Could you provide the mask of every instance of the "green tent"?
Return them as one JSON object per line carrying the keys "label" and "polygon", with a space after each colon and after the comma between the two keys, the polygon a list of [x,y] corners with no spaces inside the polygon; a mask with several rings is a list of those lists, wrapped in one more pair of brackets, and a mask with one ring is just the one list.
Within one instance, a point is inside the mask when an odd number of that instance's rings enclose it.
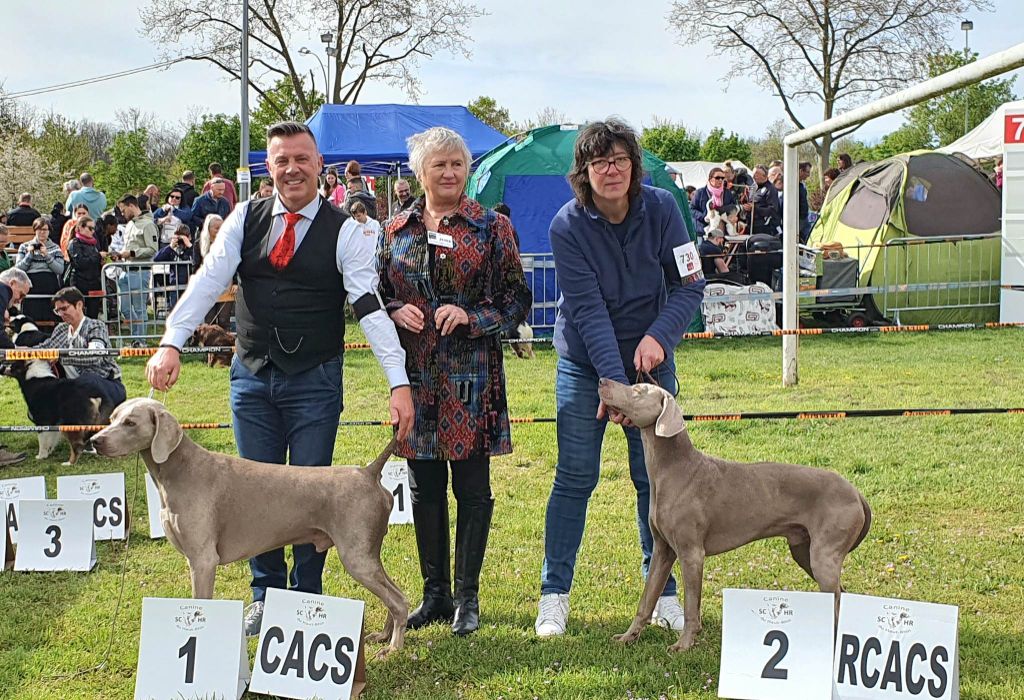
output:
{"label": "green tent", "polygon": [[[575,144],[579,129],[577,125],[552,125],[531,130],[512,142],[500,146],[482,156],[467,186],[467,195],[490,207],[503,201],[510,207],[512,221],[520,238],[520,247],[523,252],[537,254],[549,253],[548,228],[555,213],[574,196],[566,178],[572,164]],[[646,174],[645,182],[669,191],[678,203],[691,238],[695,240],[695,229],[690,215],[686,193],[673,180],[664,161],[645,151],[643,157],[643,166]]]}
{"label": "green tent", "polygon": [[997,321],[998,314],[1000,267],[1000,241],[998,237],[950,240],[946,237],[973,236],[1001,231],[1001,201],[999,191],[972,165],[958,157],[930,151],[917,151],[876,162],[858,164],[841,175],[832,185],[811,235],[810,245],[819,248],[827,242],[841,242],[847,254],[860,260],[860,286],[880,286],[955,282],[963,287],[913,292],[872,293],[865,303],[875,315],[906,324]]}
{"label": "green tent", "polygon": [[[535,297],[529,321],[534,328],[548,329],[554,326],[558,291],[548,234],[550,222],[561,207],[575,197],[566,178],[573,162],[575,145],[579,130],[578,125],[552,125],[534,129],[520,136],[514,141],[497,147],[481,157],[467,186],[467,194],[489,208],[502,201],[511,209],[511,219],[520,240],[520,249],[524,254],[524,269]],[[642,157],[646,183],[669,191],[677,201],[691,240],[696,240],[695,228],[690,214],[686,192],[674,182],[665,162],[645,151]],[[689,330],[698,332],[704,328],[699,313]]]}

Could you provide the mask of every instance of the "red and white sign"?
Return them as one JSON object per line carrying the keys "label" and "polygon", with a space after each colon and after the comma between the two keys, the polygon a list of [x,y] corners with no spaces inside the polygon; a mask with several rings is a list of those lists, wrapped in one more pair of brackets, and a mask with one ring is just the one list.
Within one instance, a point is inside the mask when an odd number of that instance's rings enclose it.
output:
{"label": "red and white sign", "polygon": [[1019,144],[1024,143],[1024,114],[1011,114],[1009,113],[1004,115],[1004,144]]}

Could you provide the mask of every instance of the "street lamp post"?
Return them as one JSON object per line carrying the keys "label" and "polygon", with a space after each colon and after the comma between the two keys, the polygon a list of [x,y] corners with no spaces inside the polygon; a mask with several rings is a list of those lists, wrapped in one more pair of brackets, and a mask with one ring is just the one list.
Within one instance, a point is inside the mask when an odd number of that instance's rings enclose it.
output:
{"label": "street lamp post", "polygon": [[311,51],[306,47],[304,46],[299,49],[299,53],[303,55],[311,55],[316,59],[321,66],[324,77],[325,85],[325,95],[329,87],[326,66],[316,53]]}
{"label": "street lamp post", "polygon": [[[968,37],[969,31],[973,29],[973,22],[969,20],[963,20],[961,23],[961,28],[964,32],[965,36],[965,42],[964,53],[965,63],[970,60]],[[965,121],[964,132],[965,136],[969,129],[969,90],[965,88]]]}
{"label": "street lamp post", "polygon": [[328,58],[326,74],[327,78],[327,85],[325,93],[325,101],[330,104],[331,100],[330,69],[331,59],[337,55],[337,48],[331,45],[334,38],[333,33],[326,31],[321,34],[320,38],[325,47],[325,52]]}

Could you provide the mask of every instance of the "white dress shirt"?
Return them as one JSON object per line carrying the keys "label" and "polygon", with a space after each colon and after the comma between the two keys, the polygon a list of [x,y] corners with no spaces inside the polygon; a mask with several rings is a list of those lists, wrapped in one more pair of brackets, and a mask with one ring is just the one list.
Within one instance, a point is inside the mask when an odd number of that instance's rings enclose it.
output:
{"label": "white dress shirt", "polygon": [[[161,345],[169,345],[181,349],[223,291],[228,288],[240,263],[245,220],[250,202],[241,202],[225,219],[201,267],[191,277],[187,288],[168,317]],[[363,235],[363,226],[350,216],[339,231],[336,253],[337,268],[342,275],[349,302],[353,303],[367,293],[378,295],[379,279],[375,267],[377,236]],[[405,353],[400,344],[394,324],[383,308],[362,317],[360,325],[392,388],[410,384],[405,369]],[[320,207],[322,199],[318,196],[296,213],[303,217],[295,226],[296,252]],[[267,249],[271,251],[285,229],[284,214],[287,210],[275,194],[272,212],[272,226]]]}

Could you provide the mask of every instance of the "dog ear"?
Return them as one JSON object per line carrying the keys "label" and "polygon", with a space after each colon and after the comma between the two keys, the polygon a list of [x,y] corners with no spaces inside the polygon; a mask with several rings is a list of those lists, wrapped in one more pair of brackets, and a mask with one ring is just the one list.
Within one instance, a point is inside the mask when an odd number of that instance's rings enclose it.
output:
{"label": "dog ear", "polygon": [[163,407],[154,407],[153,411],[154,429],[154,434],[151,446],[151,455],[154,461],[159,464],[166,462],[170,455],[179,445],[183,438],[183,432],[177,420]]}
{"label": "dog ear", "polygon": [[659,437],[673,437],[681,432],[685,429],[685,425],[682,413],[675,399],[668,393],[664,391],[662,403],[662,410],[655,424],[655,434]]}

